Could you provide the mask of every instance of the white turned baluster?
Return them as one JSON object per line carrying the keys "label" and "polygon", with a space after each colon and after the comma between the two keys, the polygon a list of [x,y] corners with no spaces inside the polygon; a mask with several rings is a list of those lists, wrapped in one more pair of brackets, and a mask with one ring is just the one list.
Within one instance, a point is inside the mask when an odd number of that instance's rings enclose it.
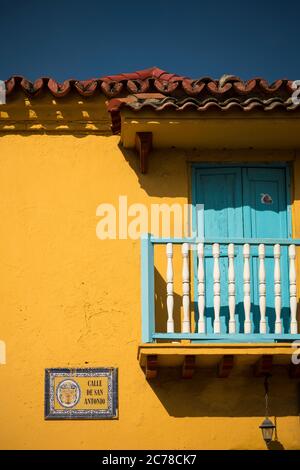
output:
{"label": "white turned baluster", "polygon": [[265,248],[264,244],[260,244],[258,248],[259,258],[259,297],[260,319],[260,333],[265,335],[266,331],[266,284],[265,261]]}
{"label": "white turned baluster", "polygon": [[189,306],[189,264],[188,260],[189,248],[189,243],[183,243],[182,246],[183,265],[182,274],[183,296],[182,303],[183,301],[183,310],[182,333],[190,333],[190,329]]}
{"label": "white turned baluster", "polygon": [[281,317],[280,319],[281,313],[281,285],[280,262],[280,245],[275,243],[274,248],[274,284],[275,306],[275,312],[276,316],[275,325],[275,333],[277,334],[281,334],[282,332]]}
{"label": "white turned baluster", "polygon": [[199,314],[198,327],[198,333],[205,333],[205,322],[204,318],[205,302],[205,294],[204,271],[204,243],[199,243],[198,246],[198,274],[197,272],[198,278],[198,310]]}
{"label": "white turned baluster", "polygon": [[220,270],[219,263],[220,249],[218,243],[214,243],[212,248],[212,252],[214,260],[213,275],[213,282],[214,304],[214,323],[213,327],[214,329],[214,333],[220,333]]}
{"label": "white turned baluster", "polygon": [[229,321],[229,333],[232,334],[236,333],[235,310],[235,281],[234,258],[234,244],[230,243],[228,246],[228,292],[229,312],[230,316]]}
{"label": "white turned baluster", "polygon": [[291,319],[291,323],[290,328],[291,334],[297,334],[298,329],[297,326],[297,321],[296,317],[297,309],[296,284],[296,271],[295,264],[296,250],[295,245],[289,245],[289,272],[290,294],[290,303]]}
{"label": "white turned baluster", "polygon": [[244,264],[243,276],[244,286],[244,310],[245,316],[244,327],[244,331],[246,334],[251,333],[251,328],[250,311],[251,307],[250,288],[250,266],[249,262],[250,254],[250,245],[245,243],[243,248]]}
{"label": "white turned baluster", "polygon": [[166,276],[167,280],[167,310],[168,314],[167,327],[167,333],[174,333],[174,322],[173,315],[174,305],[173,282],[173,264],[172,260],[173,256],[173,247],[172,243],[167,243],[166,247],[167,261],[167,272]]}

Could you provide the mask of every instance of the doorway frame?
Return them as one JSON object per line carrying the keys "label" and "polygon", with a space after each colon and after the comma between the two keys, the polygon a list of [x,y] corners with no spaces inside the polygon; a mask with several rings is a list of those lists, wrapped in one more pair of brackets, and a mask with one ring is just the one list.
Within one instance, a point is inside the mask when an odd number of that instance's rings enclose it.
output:
{"label": "doorway frame", "polygon": [[[228,163],[220,162],[192,162],[190,167],[191,169],[191,188],[192,218],[191,225],[193,236],[196,234],[196,238],[203,238],[205,242],[204,234],[199,234],[198,230],[199,214],[197,214],[197,206],[196,199],[197,195],[196,186],[196,170],[206,168],[230,168],[234,167],[245,168],[260,168],[285,169],[286,202],[286,210],[287,224],[288,238],[292,238],[293,234],[292,213],[292,203],[291,205],[292,197],[292,166],[293,162],[273,162],[265,163],[243,162]],[[193,300],[194,306],[194,311],[195,331],[197,331],[197,323],[199,315],[198,310],[198,295],[197,272],[197,251],[193,249],[192,259],[194,290],[194,296]],[[204,221],[204,207],[201,211],[201,215]]]}

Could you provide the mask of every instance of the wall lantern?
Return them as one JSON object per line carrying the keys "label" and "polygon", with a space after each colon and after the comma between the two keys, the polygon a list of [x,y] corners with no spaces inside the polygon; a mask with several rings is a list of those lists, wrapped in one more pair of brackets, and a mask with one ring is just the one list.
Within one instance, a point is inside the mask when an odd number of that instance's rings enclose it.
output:
{"label": "wall lantern", "polygon": [[268,397],[269,387],[268,380],[269,376],[267,375],[266,374],[264,383],[265,391],[265,418],[261,425],[258,427],[260,428],[262,432],[263,438],[265,440],[266,444],[269,444],[272,440],[273,434],[276,427],[273,423],[269,418],[268,401]]}

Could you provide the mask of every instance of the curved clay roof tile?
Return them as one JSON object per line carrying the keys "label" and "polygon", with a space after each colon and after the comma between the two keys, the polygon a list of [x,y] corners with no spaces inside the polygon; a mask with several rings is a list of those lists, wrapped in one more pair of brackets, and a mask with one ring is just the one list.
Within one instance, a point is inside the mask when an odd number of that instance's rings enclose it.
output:
{"label": "curved clay roof tile", "polygon": [[204,89],[206,86],[205,82],[202,80],[197,80],[185,79],[184,81],[183,79],[182,86],[183,90],[189,95],[191,96],[195,96],[201,93]]}
{"label": "curved clay roof tile", "polygon": [[203,97],[216,97],[221,100],[228,92],[231,97],[253,96],[257,93],[259,99],[270,96],[290,96],[294,90],[292,86],[293,82],[285,79],[278,80],[271,84],[260,77],[245,81],[234,75],[223,75],[218,81],[206,76],[195,80],[175,74],[169,73],[156,67],[152,67],[147,69],[135,72],[101,77],[83,81],[71,79],[60,83],[51,78],[41,77],[33,83],[20,76],[12,76],[6,83],[7,95],[11,95],[14,91],[18,89],[32,96],[37,96],[42,89],[49,91],[56,97],[64,97],[72,90],[77,91],[80,95],[88,97],[99,91],[112,98],[121,95],[150,92],[159,92],[167,96],[184,94],[188,97],[195,97],[203,93]]}
{"label": "curved clay roof tile", "polygon": [[75,89],[82,95],[85,96],[92,96],[94,93],[98,85],[98,84],[97,80],[89,80],[87,81],[76,81],[74,84]]}
{"label": "curved clay roof tile", "polygon": [[69,92],[71,88],[70,80],[67,80],[65,81],[61,84],[52,79],[49,79],[48,83],[48,87],[52,94],[57,97],[62,97],[66,96]]}
{"label": "curved clay roof tile", "polygon": [[123,84],[122,82],[112,81],[103,81],[101,84],[101,89],[107,97],[116,97],[123,89]]}
{"label": "curved clay roof tile", "polygon": [[147,79],[145,80],[135,79],[133,80],[128,80],[127,84],[127,88],[132,94],[137,93],[144,93],[148,91],[150,85],[149,84],[149,80]]}

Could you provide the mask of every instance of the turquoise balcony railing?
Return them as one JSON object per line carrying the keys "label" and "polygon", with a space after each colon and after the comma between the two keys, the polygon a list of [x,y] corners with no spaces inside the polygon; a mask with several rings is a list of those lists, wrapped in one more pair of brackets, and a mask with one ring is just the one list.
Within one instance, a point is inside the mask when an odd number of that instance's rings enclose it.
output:
{"label": "turquoise balcony railing", "polygon": [[[155,238],[148,234],[141,237],[141,258],[142,326],[142,343],[163,342],[176,342],[187,339],[196,342],[278,342],[291,342],[300,338],[297,315],[298,301],[297,293],[296,264],[297,248],[300,244],[300,239],[174,239]],[[164,273],[156,267],[154,261],[156,247],[159,251],[159,265],[164,267]],[[166,245],[163,254],[160,245]]]}

